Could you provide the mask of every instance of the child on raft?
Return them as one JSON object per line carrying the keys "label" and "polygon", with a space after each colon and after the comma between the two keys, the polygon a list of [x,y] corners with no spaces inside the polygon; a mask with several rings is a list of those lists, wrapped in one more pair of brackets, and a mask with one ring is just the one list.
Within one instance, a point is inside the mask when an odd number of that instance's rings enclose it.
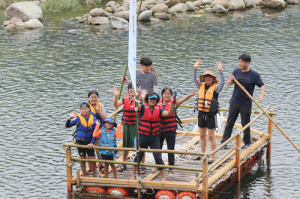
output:
{"label": "child on raft", "polygon": [[[150,147],[152,149],[160,149],[160,142],[159,138],[160,130],[160,121],[161,121],[160,117],[166,117],[171,115],[174,106],[174,102],[172,100],[169,111],[165,111],[156,104],[159,102],[160,98],[158,94],[154,92],[149,92],[145,97],[145,105],[141,104],[138,104],[138,110],[140,113],[140,121],[138,133],[139,133],[139,144],[140,148],[146,148]],[[164,165],[161,153],[153,153],[154,158],[157,165]],[[157,168],[160,172],[162,181],[165,181],[165,168]],[[133,174],[130,180],[135,180],[136,178],[137,167],[134,165]],[[140,152],[140,157],[143,157],[144,152]],[[137,155],[134,160],[134,162],[137,162]]]}
{"label": "child on raft", "polygon": [[[88,145],[92,141],[93,133],[93,132],[95,128],[95,124],[96,118],[92,115],[90,113],[90,105],[86,102],[84,102],[80,104],[80,114],[77,114],[77,112],[72,112],[68,118],[67,122],[66,123],[66,128],[69,128],[77,124],[77,128],[75,134],[75,143],[77,144],[84,145]],[[82,161],[81,160],[80,164],[82,172],[82,176],[87,176],[99,177],[99,176],[96,172],[96,163],[92,162],[88,162],[89,167],[91,171],[91,173],[87,174],[86,171],[86,162]],[[80,160],[81,159],[95,159],[95,151],[92,149],[81,148],[77,148],[78,150]],[[75,118],[74,121],[70,119]]]}
{"label": "child on raft", "polygon": [[[161,123],[160,121],[161,128],[160,143],[160,147],[162,150],[164,140],[166,139],[167,145],[167,149],[170,150],[174,150],[175,148],[176,135],[177,123],[177,115],[174,114],[174,111],[172,111],[171,115],[167,117],[161,117]],[[170,110],[172,99],[172,89],[168,87],[166,87],[162,89],[161,96],[162,98],[157,105],[162,109],[166,111]],[[177,101],[176,106],[177,107],[179,107],[182,103],[186,101],[193,96],[197,94],[195,93],[197,89],[194,89],[193,92],[188,95]],[[175,159],[175,155],[171,153],[168,153],[168,157],[169,165],[173,165],[174,166]],[[168,172],[168,178],[172,178],[173,176],[173,169],[169,169]]]}
{"label": "child on raft", "polygon": [[[218,81],[219,82],[214,74],[213,70],[207,70],[202,74],[200,76],[200,81],[197,79],[196,70],[199,66],[200,68],[201,59],[198,59],[194,65],[193,75],[193,79],[197,88],[199,89],[197,101],[198,117],[198,124],[200,136],[201,150],[202,153],[205,153],[207,141],[206,140],[206,130],[208,133],[208,137],[210,141],[211,151],[213,151],[216,147],[216,143],[214,135],[217,124],[217,119],[216,115],[219,111],[218,102],[218,97],[225,83],[222,69],[223,65],[220,61],[216,62],[215,66],[218,70],[220,75],[221,82],[217,85]],[[209,165],[215,161],[215,155],[212,155],[208,161]],[[198,156],[193,159],[196,160],[201,160],[200,156]]]}
{"label": "child on raft", "polygon": [[[123,147],[128,147],[130,148],[135,146],[134,141],[134,140],[136,136],[137,127],[135,113],[135,93],[134,88],[132,84],[132,82],[131,81],[128,85],[128,94],[127,94],[119,100],[117,99],[119,95],[119,91],[115,86],[112,90],[115,96],[114,101],[114,107],[122,106],[124,103],[122,120],[123,128]],[[127,169],[127,165],[120,164],[119,168],[118,166],[118,172],[122,172]],[[138,84],[137,87],[138,96],[140,96],[139,100],[138,104],[139,103],[143,104],[143,99],[140,95],[140,90]],[[123,162],[125,162],[128,156],[129,151],[123,151]],[[142,167],[141,169],[145,174],[144,168],[146,167]]]}
{"label": "child on raft", "polygon": [[[88,94],[88,102],[90,106],[90,114],[94,116],[95,118],[100,120],[100,123],[107,117],[106,114],[104,105],[99,101],[99,93],[95,90],[90,90]],[[104,174],[104,167],[100,162],[99,167],[99,171]],[[99,156],[99,151],[100,150],[96,149],[96,154],[99,160],[100,158],[101,160],[100,154]],[[95,142],[95,145],[98,146],[99,146],[100,141],[98,138]]]}
{"label": "child on raft", "polygon": [[[100,146],[105,147],[115,147],[116,143],[116,138],[123,138],[122,132],[118,132],[120,131],[114,129],[114,127],[117,127],[117,124],[112,117],[106,117],[106,119],[102,122],[103,128],[99,130],[100,125],[100,121],[96,121],[96,127],[94,131],[92,140],[90,144],[88,144],[88,148],[91,149],[93,148],[96,138],[100,138]],[[115,152],[116,151],[110,150],[100,150],[101,158],[103,160],[114,160]],[[105,163],[104,169],[105,173],[105,177],[108,178],[108,169],[109,165],[111,166],[114,178],[117,178],[115,165],[112,163]]]}

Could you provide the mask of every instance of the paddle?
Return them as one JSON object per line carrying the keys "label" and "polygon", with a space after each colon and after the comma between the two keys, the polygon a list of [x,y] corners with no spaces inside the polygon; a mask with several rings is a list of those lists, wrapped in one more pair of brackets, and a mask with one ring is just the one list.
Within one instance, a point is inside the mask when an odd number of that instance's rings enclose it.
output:
{"label": "paddle", "polygon": [[300,154],[300,150],[299,149],[295,144],[287,135],[277,124],[267,112],[265,111],[264,110],[254,99],[241,84],[235,79],[234,80],[234,81],[248,96],[261,110],[272,122],[276,127],[289,141],[296,149]]}

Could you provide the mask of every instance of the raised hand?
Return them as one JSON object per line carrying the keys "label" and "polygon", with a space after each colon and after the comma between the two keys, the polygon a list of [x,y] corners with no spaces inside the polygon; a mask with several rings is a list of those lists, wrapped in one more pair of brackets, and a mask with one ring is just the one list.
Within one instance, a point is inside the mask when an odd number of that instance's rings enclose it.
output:
{"label": "raised hand", "polygon": [[191,94],[192,96],[196,95],[197,88],[195,88],[192,92]]}
{"label": "raised hand", "polygon": [[126,77],[122,76],[122,81],[126,81],[128,79]]}
{"label": "raised hand", "polygon": [[96,111],[98,111],[99,113],[100,107],[98,102],[97,102],[95,107]]}
{"label": "raised hand", "polygon": [[69,120],[75,117],[77,117],[77,112],[72,112],[69,117]]}
{"label": "raised hand", "polygon": [[112,91],[117,98],[119,94],[119,93],[118,89],[116,88],[118,87],[114,87],[112,90]]}
{"label": "raised hand", "polygon": [[100,124],[99,120],[96,120],[96,125],[100,126]]}
{"label": "raised hand", "polygon": [[144,90],[141,95],[142,98],[144,99],[148,92],[146,91],[148,90]]}
{"label": "raised hand", "polygon": [[139,97],[141,94],[140,86],[137,87],[137,93]]}
{"label": "raised hand", "polygon": [[203,60],[199,59],[195,62],[194,66],[194,70],[196,70],[199,66],[200,68],[200,64],[202,61]]}
{"label": "raised hand", "polygon": [[222,72],[223,63],[219,61],[217,62],[216,63],[215,67],[220,71],[218,72]]}

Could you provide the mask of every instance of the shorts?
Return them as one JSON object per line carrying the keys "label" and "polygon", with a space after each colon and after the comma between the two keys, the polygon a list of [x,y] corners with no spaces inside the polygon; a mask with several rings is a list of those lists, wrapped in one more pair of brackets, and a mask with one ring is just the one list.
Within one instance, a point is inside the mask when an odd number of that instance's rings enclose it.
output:
{"label": "shorts", "polygon": [[113,155],[109,155],[101,154],[102,161],[103,160],[114,160],[114,156]]}
{"label": "shorts", "polygon": [[[79,156],[85,156],[85,158],[87,154],[89,157],[93,157],[95,156],[95,152],[94,149],[81,148],[77,148]],[[86,142],[79,141],[77,139],[76,144],[86,145],[90,143]]]}
{"label": "shorts", "polygon": [[217,119],[216,114],[214,115],[207,115],[203,114],[200,110],[198,113],[198,126],[199,128],[203,128],[207,127],[209,129],[213,129],[217,127]]}
{"label": "shorts", "polygon": [[86,156],[86,154],[90,157],[94,157],[95,156],[95,152],[94,149],[79,148],[77,148],[78,150],[79,156]]}

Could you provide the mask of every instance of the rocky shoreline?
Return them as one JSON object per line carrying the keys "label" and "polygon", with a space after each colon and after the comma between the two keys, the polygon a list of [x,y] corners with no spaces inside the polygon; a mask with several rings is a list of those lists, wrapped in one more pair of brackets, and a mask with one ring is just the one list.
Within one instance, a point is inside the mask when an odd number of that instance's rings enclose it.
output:
{"label": "rocky shoreline", "polygon": [[[298,4],[300,0],[220,0],[197,0],[192,2],[180,3],[180,0],[146,0],[137,2],[137,10],[140,6],[140,14],[138,17],[138,21],[155,21],[159,20],[164,21],[176,18],[183,13],[187,13],[194,14],[196,18],[201,13],[214,13],[220,15],[226,15],[228,11],[237,10],[244,10],[249,8],[258,7],[276,9],[284,9],[287,4]],[[95,8],[85,15],[70,19],[79,23],[86,23],[90,25],[110,25],[112,29],[120,29],[127,30],[129,25],[130,1],[128,0],[124,0],[121,4],[114,1],[109,1],[104,8]],[[31,1],[29,2],[20,2],[11,4],[5,11],[5,20],[3,25],[7,31],[18,31],[24,29],[43,28],[42,19],[42,12],[39,1]]]}

